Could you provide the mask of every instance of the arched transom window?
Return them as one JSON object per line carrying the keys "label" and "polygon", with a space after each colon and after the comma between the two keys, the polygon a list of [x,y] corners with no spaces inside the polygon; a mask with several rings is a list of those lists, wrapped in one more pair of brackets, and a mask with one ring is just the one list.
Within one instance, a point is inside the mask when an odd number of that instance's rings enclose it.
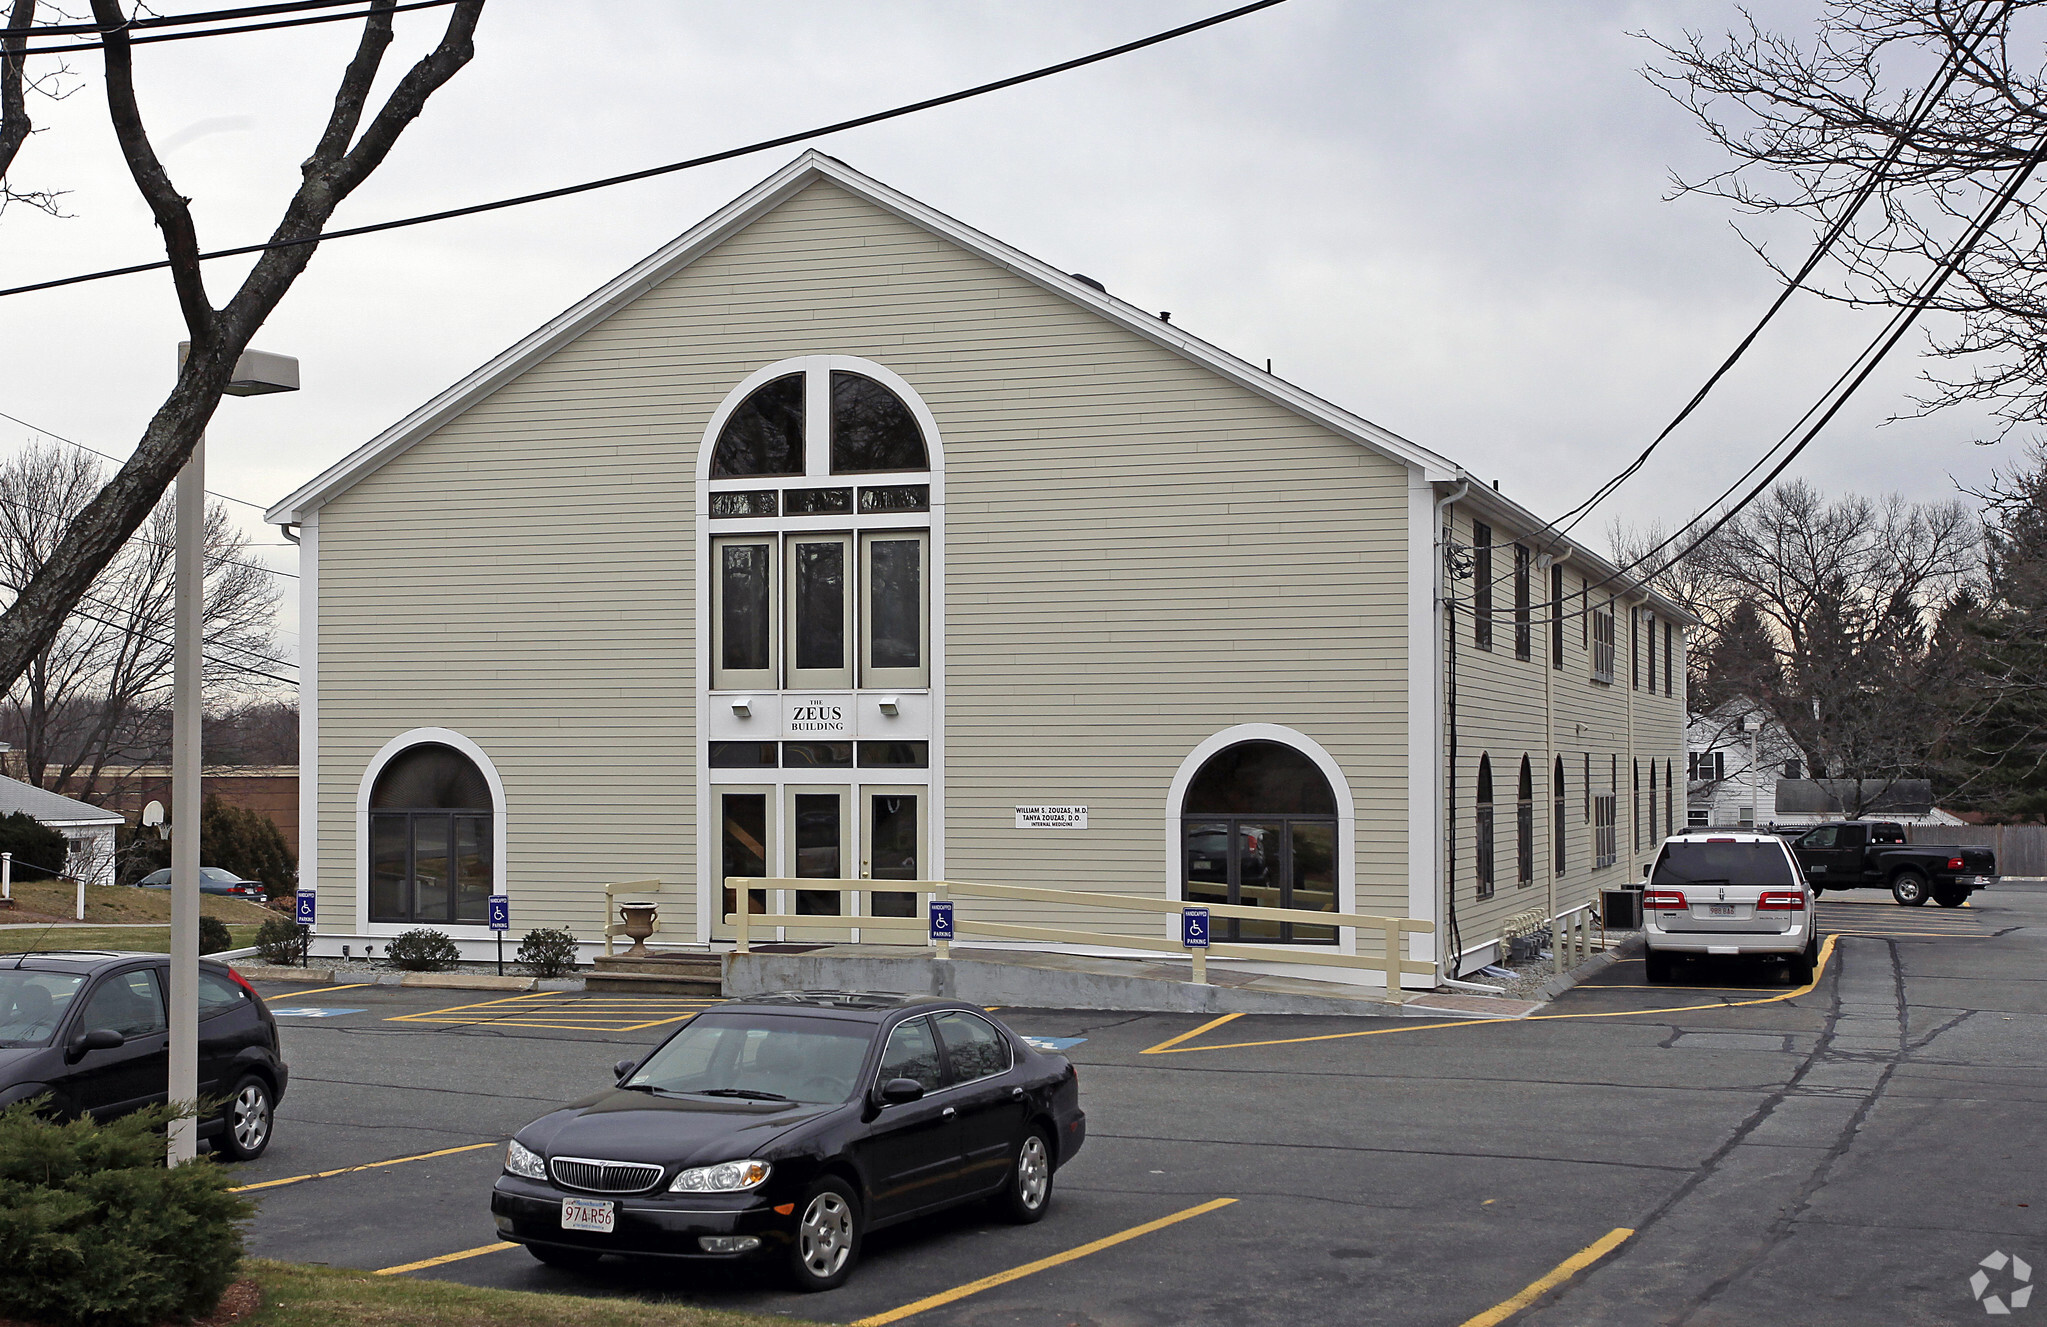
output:
{"label": "arched transom window", "polygon": [[[1337,910],[1336,801],[1326,776],[1305,753],[1277,741],[1255,740],[1230,745],[1207,759],[1188,786],[1182,809],[1183,898],[1193,902],[1332,911]],[[1334,928],[1242,919],[1214,919],[1211,934],[1218,940],[1334,943]]]}
{"label": "arched transom window", "polygon": [[814,356],[767,368],[739,392],[711,429],[705,468],[710,531],[711,687],[717,690],[915,689],[929,686],[931,576],[929,530],[933,505],[933,445],[924,414],[875,366],[841,357]]}
{"label": "arched transom window", "polygon": [[488,782],[476,764],[456,749],[437,743],[421,743],[398,753],[378,772],[369,797],[371,873],[370,920],[382,923],[486,923],[493,880],[493,802]]}

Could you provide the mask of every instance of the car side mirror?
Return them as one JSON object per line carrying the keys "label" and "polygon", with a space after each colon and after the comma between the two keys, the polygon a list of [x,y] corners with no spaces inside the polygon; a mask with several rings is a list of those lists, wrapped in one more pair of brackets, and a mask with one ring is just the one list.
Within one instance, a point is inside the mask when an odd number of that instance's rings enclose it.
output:
{"label": "car side mirror", "polygon": [[896,1078],[887,1081],[880,1090],[880,1099],[883,1105],[905,1104],[919,1100],[925,1095],[925,1090],[921,1084],[915,1080],[907,1078]]}
{"label": "car side mirror", "polygon": [[1645,864],[1642,869],[1641,876],[1646,880],[1651,876],[1652,864]]}
{"label": "car side mirror", "polygon": [[66,1063],[75,1063],[90,1051],[117,1049],[125,1044],[125,1036],[116,1030],[102,1028],[85,1032],[73,1038],[66,1048]]}
{"label": "car side mirror", "polygon": [[621,1059],[614,1064],[613,1069],[615,1079],[622,1080],[638,1067],[638,1061],[631,1059]]}

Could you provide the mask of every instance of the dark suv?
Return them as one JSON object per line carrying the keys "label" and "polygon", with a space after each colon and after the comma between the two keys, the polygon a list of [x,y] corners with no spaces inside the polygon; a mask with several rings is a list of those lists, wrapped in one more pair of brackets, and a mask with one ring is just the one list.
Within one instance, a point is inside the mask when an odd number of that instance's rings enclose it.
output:
{"label": "dark suv", "polygon": [[[51,951],[0,958],[0,1107],[48,1093],[53,1112],[66,1118],[89,1114],[102,1120],[165,1101],[168,1093],[167,956],[101,951]],[[289,1081],[274,1019],[257,993],[226,964],[201,961],[199,989],[199,1090],[202,1101],[224,1103],[200,1123],[199,1135],[227,1160],[252,1160],[264,1152],[273,1134],[275,1105]]]}

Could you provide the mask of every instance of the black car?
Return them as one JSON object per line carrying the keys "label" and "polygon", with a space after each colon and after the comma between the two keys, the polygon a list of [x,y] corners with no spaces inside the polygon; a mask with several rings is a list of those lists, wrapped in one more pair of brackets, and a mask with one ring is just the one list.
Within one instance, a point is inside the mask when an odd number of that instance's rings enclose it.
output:
{"label": "black car", "polygon": [[992,1198],[1014,1222],[1035,1222],[1047,1211],[1054,1171],[1075,1155],[1086,1137],[1076,1069],[1063,1057],[1038,1051],[971,1003],[887,994],[806,992],[758,997],[716,1007],[695,1017],[639,1063],[620,1062],[616,1085],[546,1114],[514,1135],[491,1202],[499,1233],[550,1265],[590,1267],[605,1253],[676,1259],[783,1258],[800,1288],[823,1291],[850,1275],[867,1232],[957,1204]]}
{"label": "black car", "polygon": [[[52,1113],[66,1118],[87,1114],[106,1120],[166,1100],[168,1095],[168,960],[165,955],[98,951],[49,951],[0,958],[0,1107],[48,1094]],[[199,969],[199,1089],[202,1102],[222,1101],[222,1108],[199,1122],[199,1137],[211,1140],[215,1153],[231,1160],[253,1160],[266,1150],[274,1130],[274,1111],[289,1079],[274,1018],[255,991],[227,965],[202,960]]]}
{"label": "black car", "polygon": [[[202,867],[200,873],[200,892],[205,895],[236,897],[262,902],[268,898],[267,890],[261,882],[242,878],[232,871],[216,867]],[[142,888],[169,891],[172,887],[172,872],[168,867],[145,875],[137,884]]]}

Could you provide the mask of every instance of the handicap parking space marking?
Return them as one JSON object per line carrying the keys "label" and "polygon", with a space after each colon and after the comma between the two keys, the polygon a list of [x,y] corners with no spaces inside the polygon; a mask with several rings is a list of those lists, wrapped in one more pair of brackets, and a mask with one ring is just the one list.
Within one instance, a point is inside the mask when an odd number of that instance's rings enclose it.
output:
{"label": "handicap parking space marking", "polygon": [[590,997],[571,992],[537,992],[490,1001],[392,1016],[384,1021],[459,1026],[482,1026],[600,1032],[630,1032],[678,1024],[721,1002],[714,998],[610,996]]}
{"label": "handicap parking space marking", "polygon": [[314,1006],[302,1007],[283,1007],[271,1006],[270,1011],[276,1017],[317,1019],[335,1017],[366,1012],[363,1008]]}
{"label": "handicap parking space marking", "polygon": [[1086,1037],[1046,1037],[1026,1035],[1022,1038],[1035,1049],[1042,1051],[1061,1052],[1086,1042]]}

